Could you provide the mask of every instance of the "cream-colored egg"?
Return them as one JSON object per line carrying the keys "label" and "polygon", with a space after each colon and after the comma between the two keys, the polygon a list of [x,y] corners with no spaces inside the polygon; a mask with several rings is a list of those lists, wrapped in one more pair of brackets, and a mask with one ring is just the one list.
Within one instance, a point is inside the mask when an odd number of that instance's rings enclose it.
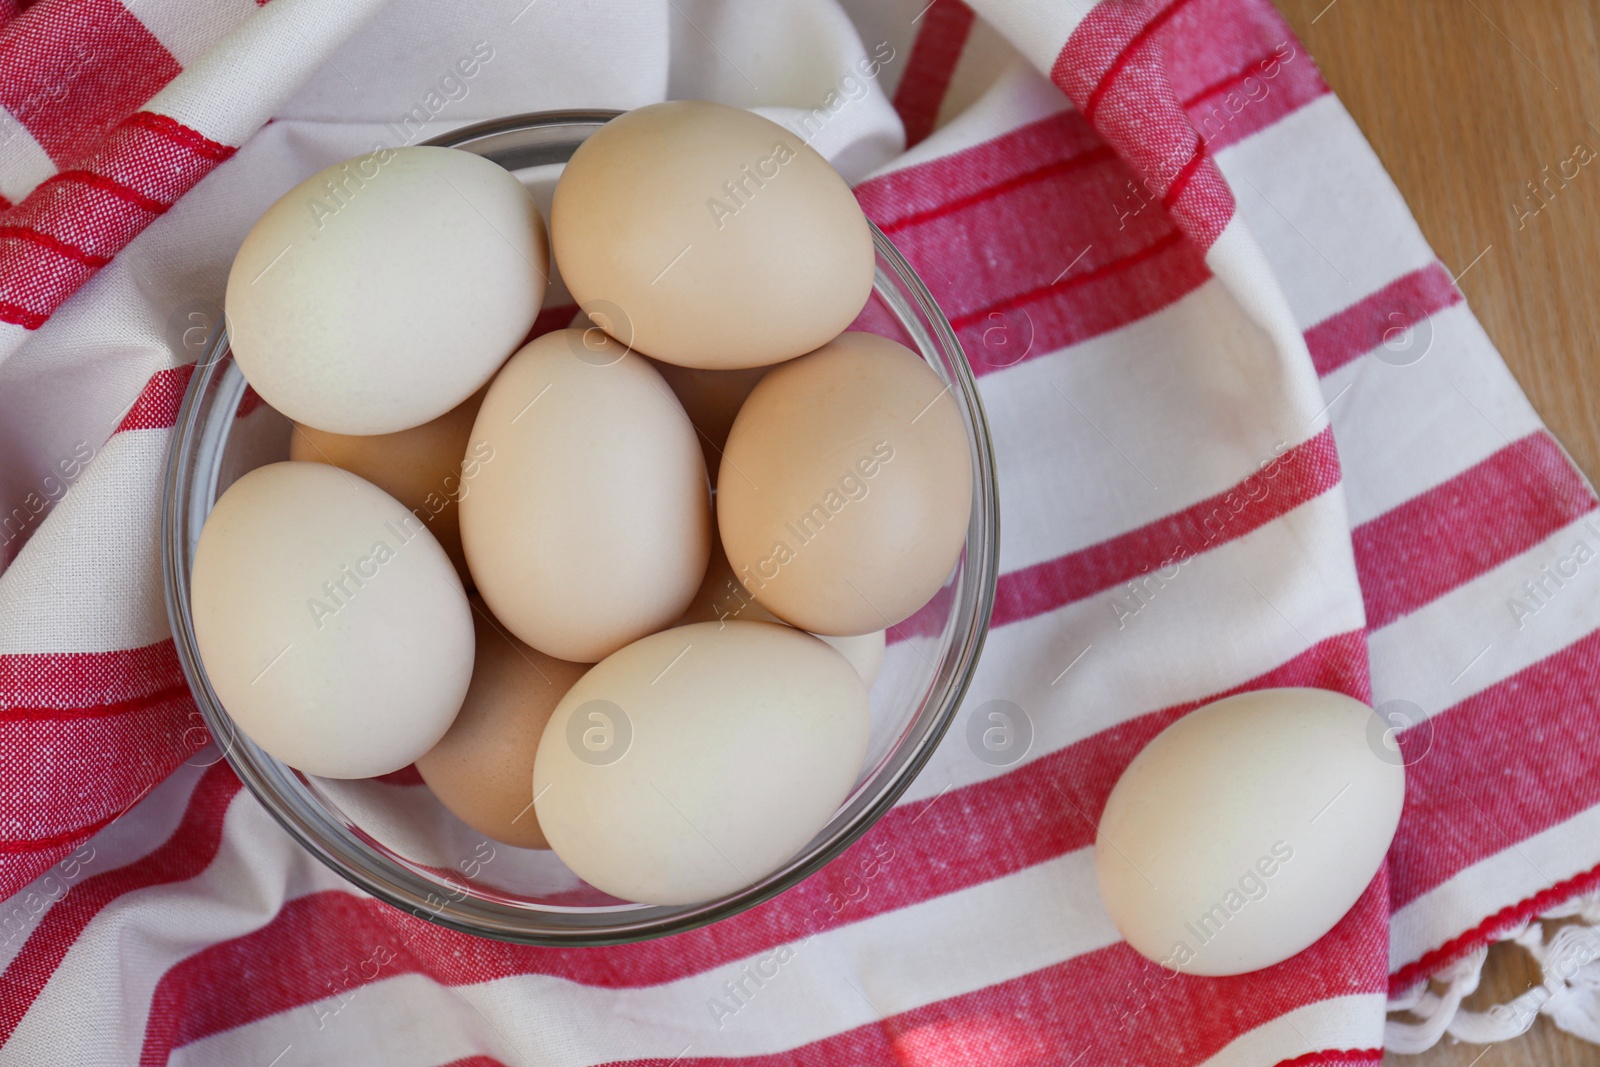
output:
{"label": "cream-colored egg", "polygon": [[737,577],[763,606],[785,621],[818,634],[855,635],[886,629],[911,615],[937,592],[960,556],[970,515],[972,470],[963,426],[954,398],[936,372],[906,348],[872,333],[848,332],[814,352],[770,370],[745,401],[729,435],[718,483],[718,523],[723,545]]}
{"label": "cream-colored egg", "polygon": [[645,359],[608,339],[599,344],[576,329],[546,334],[521,349],[495,378],[480,408],[468,450],[491,449],[496,459],[483,466],[459,509],[463,546],[476,587],[496,617],[521,640],[558,659],[593,663],[631,641],[666,626],[682,614],[704,576],[711,540],[710,506],[704,468],[693,429],[671,390]]}
{"label": "cream-colored egg", "polygon": [[237,253],[227,283],[226,308],[231,349],[245,377],[268,403],[299,423],[343,434],[384,434],[420,425],[456,407],[482,386],[527,334],[541,305],[549,269],[548,239],[537,205],[518,180],[497,165],[464,150],[420,146],[381,150],[325,169],[288,191],[258,219]]}
{"label": "cream-colored egg", "polygon": [[1099,824],[1095,860],[1101,896],[1113,922],[1135,950],[1168,968],[1196,975],[1231,975],[1257,970],[1292,957],[1328,932],[1352,907],[1378,871],[1397,827],[1404,798],[1404,771],[1397,753],[1383,745],[1381,722],[1362,702],[1321,689],[1272,689],[1225,698],[1192,712],[1163,731],[1131,763],[1111,792]]}
{"label": "cream-colored egg", "polygon": [[210,683],[235,723],[269,754],[306,773],[335,778],[369,777],[402,769],[433,746],[450,726],[467,691],[475,658],[471,612],[461,584],[444,550],[418,519],[380,489],[350,473],[324,464],[282,462],[247,472],[220,497],[202,529],[194,557],[191,598],[197,645]]}
{"label": "cream-colored egg", "polygon": [[686,904],[708,900],[752,884],[779,868],[823,828],[849,794],[861,769],[868,737],[869,711],[866,690],[846,660],[811,636],[777,624],[738,621],[690,625],[663,631],[631,644],[595,666],[566,695],[548,723],[536,757],[533,782],[539,821],[558,856],[589,884],[620,898],[654,904]]}
{"label": "cream-colored egg", "polygon": [[824,635],[814,635],[840,653],[855,669],[869,690],[879,674],[886,652],[886,631],[879,630],[868,634],[844,636]]}
{"label": "cream-colored egg", "polygon": [[429,528],[450,557],[464,581],[470,581],[460,541],[457,502],[470,491],[471,485],[482,465],[493,460],[492,450],[485,448],[479,454],[467,455],[471,429],[482,398],[483,389],[450,412],[419,426],[389,434],[366,436],[335,434],[297,423],[290,439],[289,459],[297,461],[326,463],[355,473],[396,498]]}
{"label": "cream-colored egg", "polygon": [[800,355],[828,341],[853,321],[870,296],[876,262],[869,227],[847,184],[824,158],[790,131],[749,111],[703,101],[671,101],[637,109],[610,121],[577,149],[557,184],[551,211],[552,241],[563,278],[580,306],[605,330],[651,357],[685,366],[724,369],[765,365]]}
{"label": "cream-colored egg", "polygon": [[[706,576],[692,601],[676,625],[713,621],[722,622],[737,620],[782,623],[779,619],[761,606],[737,580],[719,543],[714,540]],[[870,689],[880,670],[886,651],[886,632],[877,631],[868,634],[853,636],[814,635],[844,656],[857,671],[865,685]]]}
{"label": "cream-colored egg", "polygon": [[521,848],[549,848],[533,806],[532,776],[535,754],[544,728],[557,703],[588,668],[549,657],[511,637],[479,604],[475,605],[476,653],[471,684],[456,719],[442,739],[415,762],[418,772],[440,802],[461,820],[492,839]]}

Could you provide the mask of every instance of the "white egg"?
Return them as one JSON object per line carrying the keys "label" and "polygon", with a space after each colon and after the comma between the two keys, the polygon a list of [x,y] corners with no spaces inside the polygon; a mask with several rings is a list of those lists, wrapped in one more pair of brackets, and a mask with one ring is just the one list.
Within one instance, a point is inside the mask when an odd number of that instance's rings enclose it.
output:
{"label": "white egg", "polygon": [[1288,959],[1330,931],[1366,890],[1383,861],[1398,824],[1404,797],[1404,771],[1398,753],[1385,743],[1385,728],[1367,704],[1321,689],[1271,689],[1229,697],[1198,709],[1162,731],[1132,762],[1110,794],[1098,828],[1095,861],[1101,896],[1113,922],[1134,949],[1162,966],[1197,975],[1230,975],[1254,971]]}
{"label": "white egg", "polygon": [[468,689],[474,660],[474,633],[470,607],[451,560],[419,519],[375,486],[338,468],[318,463],[282,462],[255,469],[236,481],[218,500],[203,528],[194,557],[191,598],[197,644],[210,684],[237,725],[269,754],[306,773],[334,778],[370,777],[401,769],[429,750],[449,728]]}
{"label": "white egg", "polygon": [[596,665],[567,693],[547,724],[535,761],[533,782],[537,819],[558,856],[589,884],[623,899],[665,905],[701,902],[748,886],[779,868],[822,829],[851,791],[860,770],[868,739],[869,709],[865,688],[847,660],[810,635],[775,623],[733,621],[691,624],[654,634],[627,646]]}
{"label": "white egg", "polygon": [[495,164],[463,150],[421,146],[386,149],[329,167],[296,186],[270,207],[247,235],[232,265],[225,294],[231,350],[246,378],[267,402],[294,420],[332,433],[365,435],[394,432],[425,423],[456,407],[485,383],[528,333],[541,304],[549,270],[548,239],[537,205],[516,178]]}

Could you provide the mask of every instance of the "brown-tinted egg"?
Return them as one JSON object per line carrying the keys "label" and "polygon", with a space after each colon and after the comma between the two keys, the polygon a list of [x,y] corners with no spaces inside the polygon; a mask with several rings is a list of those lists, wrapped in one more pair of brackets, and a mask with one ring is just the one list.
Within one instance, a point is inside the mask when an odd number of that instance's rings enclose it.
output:
{"label": "brown-tinted egg", "polygon": [[549,848],[532,805],[532,772],[539,739],[554,708],[589,667],[552,658],[516,640],[489,616],[483,605],[475,599],[476,655],[471,681],[460,711],[445,737],[415,762],[418,772],[442,804],[465,823],[496,841],[522,848]]}
{"label": "brown-tinted egg", "polygon": [[324,463],[350,471],[383,489],[423,521],[450,557],[464,583],[471,587],[459,533],[457,503],[470,489],[472,480],[483,464],[492,461],[492,449],[478,455],[468,455],[469,438],[486,386],[460,405],[428,423],[393,433],[370,436],[336,434],[297,423],[290,437],[290,460]]}
{"label": "brown-tinted egg", "polygon": [[761,605],[789,623],[818,634],[851,635],[886,629],[911,615],[937,592],[960,555],[969,520],[972,472],[963,422],[947,386],[928,364],[901,345],[872,333],[848,332],[814,352],[770,370],[743,405],[729,435],[719,481],[717,511],[722,544],[736,576]]}
{"label": "brown-tinted egg", "polygon": [[713,370],[685,367],[659,361],[651,361],[678,398],[695,429],[705,459],[710,483],[715,486],[728,433],[744,401],[769,368],[759,367],[724,370]]}
{"label": "brown-tinted egg", "polygon": [[723,369],[767,365],[800,355],[825,343],[853,321],[870,296],[876,262],[870,228],[848,185],[826,160],[788,129],[746,110],[703,101],[670,101],[636,109],[609,121],[577,149],[556,185],[551,212],[552,245],[562,277],[579,305],[605,330],[640,353],[683,366]]}

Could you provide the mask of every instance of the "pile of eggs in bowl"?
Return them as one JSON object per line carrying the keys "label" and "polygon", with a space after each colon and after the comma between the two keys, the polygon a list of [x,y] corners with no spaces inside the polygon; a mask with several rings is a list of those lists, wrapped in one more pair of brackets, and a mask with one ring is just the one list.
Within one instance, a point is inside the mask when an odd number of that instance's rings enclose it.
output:
{"label": "pile of eggs in bowl", "polygon": [[[870,229],[846,184],[823,158],[783,128],[741,109],[681,100],[638,109],[611,121],[580,146],[558,181],[548,223],[516,177],[470,152],[434,147],[389,148],[330,167],[290,190],[250,230],[232,266],[226,301],[233,357],[257,394],[296,423],[289,459],[247,472],[217,500],[195,548],[191,592],[195,636],[209,681],[235,723],[269,754],[308,775],[364,779],[414,766],[443,805],[478,832],[520,848],[549,848],[588,884],[626,901],[693,904],[739,889],[778,869],[826,824],[857,782],[868,745],[869,688],[884,654],[885,631],[927,604],[958,562],[968,526],[973,471],[959,413],[943,379],[917,355],[878,334],[848,331],[870,296],[875,262]],[[553,259],[585,317],[529,342]]]}

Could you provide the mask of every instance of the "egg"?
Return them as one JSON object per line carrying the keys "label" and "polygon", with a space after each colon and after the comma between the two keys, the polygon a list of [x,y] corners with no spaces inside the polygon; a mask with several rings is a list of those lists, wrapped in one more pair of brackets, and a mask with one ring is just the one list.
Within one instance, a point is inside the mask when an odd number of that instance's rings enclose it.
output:
{"label": "egg", "polygon": [[479,604],[475,609],[476,651],[471,683],[454,722],[438,743],[416,761],[417,772],[442,804],[465,823],[491,839],[517,847],[535,849],[549,848],[533,806],[532,774],[535,756],[543,729],[560,700],[586,670],[585,666],[554,659],[514,639]]}
{"label": "egg", "polygon": [[209,682],[234,722],[267,753],[305,773],[333,778],[367,778],[402,769],[431,748],[448,730],[467,691],[475,660],[471,612],[460,581],[444,550],[418,519],[379,488],[346,471],[322,464],[282,462],[251,470],[223,492],[202,528],[192,565],[191,604],[197,646]]}
{"label": "egg", "polygon": [[870,688],[879,674],[886,652],[886,632],[881,630],[866,634],[849,636],[813,635],[840,653],[858,673],[864,685]]}
{"label": "egg", "polygon": [[683,367],[657,360],[654,365],[674,392],[696,430],[711,483],[714,488],[728,434],[739,409],[767,368],[761,367],[726,370],[711,370]]}
{"label": "egg", "polygon": [[492,462],[493,454],[487,446],[475,454],[467,455],[472,425],[482,398],[482,389],[460,405],[430,422],[395,433],[366,436],[335,434],[297,423],[290,437],[289,459],[297,461],[326,463],[356,474],[393,496],[426,525],[450,557],[463,581],[470,581],[460,541],[457,501],[470,491],[471,483],[484,463]]}
{"label": "egg", "polygon": [[520,350],[497,375],[479,409],[468,451],[492,450],[494,462],[484,464],[459,509],[464,551],[477,588],[494,615],[517,637],[551,657],[589,664],[680,617],[703,578],[710,550],[711,526],[708,486],[693,427],[666,383],[644,358],[594,331],[566,330],[543,335]]}
{"label": "egg", "polygon": [[820,346],[846,328],[863,308],[873,288],[875,256],[870,229],[848,185],[823,157],[782,126],[744,110],[706,101],[670,101],[636,109],[611,120],[579,146],[558,181],[551,209],[551,238],[564,281],[582,308],[605,330],[647,356],[688,367],[728,369],[777,363]]}
{"label": "egg", "polygon": [[1169,726],[1140,752],[1111,791],[1099,824],[1094,860],[1100,893],[1111,919],[1134,950],[1170,969],[1197,975],[1233,975],[1268,967],[1299,953],[1333,928],[1365,891],[1382,863],[1401,817],[1405,775],[1399,761],[1373,747],[1375,714],[1362,702],[1325,690],[1284,688],[1240,694],[1202,707]]}
{"label": "egg", "polygon": [[[720,544],[713,539],[712,553],[705,578],[691,603],[675,625],[712,621],[723,622],[736,620],[783,623],[758,603],[735,577]],[[886,651],[886,632],[876,631],[868,634],[853,636],[814,635],[844,656],[857,671],[866,687],[870,689],[880,670]]]}
{"label": "egg", "polygon": [[247,380],[270,405],[297,422],[341,434],[376,435],[407,429],[444,415],[480,388],[529,332],[542,301],[549,271],[549,247],[543,220],[530,194],[511,173],[474,154],[445,147],[387,148],[328,167],[283,194],[248,232],[234,260],[226,287],[226,315],[232,352]]}
{"label": "egg", "polygon": [[962,421],[950,390],[931,367],[903,346],[874,334],[848,331],[814,352],[770,370],[742,406],[729,435],[719,475],[717,514],[722,543],[736,576],[760,604],[785,621],[817,634],[856,635],[887,629],[922,607],[946,581],[964,546],[971,504],[972,468]]}
{"label": "egg", "polygon": [[806,634],[777,624],[735,621],[689,625],[660,632],[632,643],[595,666],[570,690],[548,722],[535,759],[533,784],[539,821],[555,853],[588,884],[623,899],[659,905],[693,904],[741,889],[776,871],[824,827],[850,793],[861,769],[868,739],[869,701],[860,679],[844,658]]}

